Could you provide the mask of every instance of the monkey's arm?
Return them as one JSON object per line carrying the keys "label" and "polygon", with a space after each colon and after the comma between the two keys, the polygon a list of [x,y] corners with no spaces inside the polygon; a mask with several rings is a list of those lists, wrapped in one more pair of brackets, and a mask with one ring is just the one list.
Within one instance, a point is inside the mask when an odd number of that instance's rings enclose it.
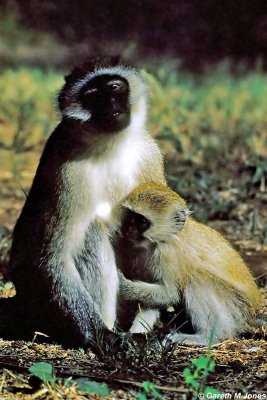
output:
{"label": "monkey's arm", "polygon": [[164,282],[160,284],[156,283],[149,283],[141,281],[132,281],[125,278],[123,274],[119,271],[120,286],[120,290],[123,297],[127,300],[134,301],[134,300],[138,301],[142,303],[148,307],[160,307],[164,306],[178,303],[180,299],[179,290],[177,286],[171,282]]}

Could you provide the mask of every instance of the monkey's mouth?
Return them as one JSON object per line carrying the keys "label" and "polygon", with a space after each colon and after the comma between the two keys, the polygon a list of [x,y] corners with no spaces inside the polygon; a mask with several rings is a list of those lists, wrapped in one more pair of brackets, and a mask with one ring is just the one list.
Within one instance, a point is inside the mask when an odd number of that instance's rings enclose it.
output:
{"label": "monkey's mouth", "polygon": [[128,110],[126,109],[122,109],[124,110],[118,110],[111,113],[112,117],[116,117],[114,118],[118,117],[123,116],[128,113]]}
{"label": "monkey's mouth", "polygon": [[130,121],[130,114],[129,110],[125,109],[122,110],[117,110],[111,113],[109,117],[107,116],[106,120],[104,121],[103,122],[111,132],[118,131],[124,129],[129,125]]}
{"label": "monkey's mouth", "polygon": [[118,132],[128,127],[128,126],[130,122],[130,111],[127,109],[122,108],[122,109],[111,110],[103,111],[101,115],[99,113],[95,115],[92,119],[92,123],[93,121],[97,126],[97,127],[101,129],[105,132],[110,133]]}

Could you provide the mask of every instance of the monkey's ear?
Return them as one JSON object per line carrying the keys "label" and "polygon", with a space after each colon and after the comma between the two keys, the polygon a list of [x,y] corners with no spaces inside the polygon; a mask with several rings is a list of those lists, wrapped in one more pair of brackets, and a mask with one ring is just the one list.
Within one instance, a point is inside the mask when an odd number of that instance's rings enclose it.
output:
{"label": "monkey's ear", "polygon": [[71,79],[70,78],[70,74],[64,76],[64,81],[67,83],[69,83]]}
{"label": "monkey's ear", "polygon": [[64,76],[64,81],[65,79],[66,84],[70,84],[74,83],[83,78],[87,74],[85,73],[91,72],[92,68],[92,66],[90,71],[89,66],[86,70],[83,65],[81,66],[75,67],[70,73]]}
{"label": "monkey's ear", "polygon": [[180,230],[183,228],[183,227],[185,223],[187,214],[186,210],[180,207],[176,210],[176,212],[173,218],[174,218],[175,224],[179,231]]}

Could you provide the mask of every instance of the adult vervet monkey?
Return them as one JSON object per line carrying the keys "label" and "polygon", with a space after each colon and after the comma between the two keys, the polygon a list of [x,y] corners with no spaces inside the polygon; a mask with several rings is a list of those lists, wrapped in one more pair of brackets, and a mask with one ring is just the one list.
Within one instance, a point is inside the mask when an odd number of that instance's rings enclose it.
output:
{"label": "adult vervet monkey", "polygon": [[34,330],[42,331],[63,344],[85,346],[95,341],[99,330],[105,332],[113,329],[116,317],[116,308],[119,283],[114,255],[106,225],[117,219],[113,209],[134,187],[143,182],[154,180],[165,184],[162,156],[158,147],[146,130],[146,86],[138,72],[133,68],[104,61],[85,65],[76,69],[68,76],[59,96],[59,103],[62,119],[47,141],[30,191],[14,230],[10,264],[12,277],[17,293],[14,300],[22,313],[23,327],[17,330],[6,323],[0,327],[0,337],[16,334],[30,338]]}

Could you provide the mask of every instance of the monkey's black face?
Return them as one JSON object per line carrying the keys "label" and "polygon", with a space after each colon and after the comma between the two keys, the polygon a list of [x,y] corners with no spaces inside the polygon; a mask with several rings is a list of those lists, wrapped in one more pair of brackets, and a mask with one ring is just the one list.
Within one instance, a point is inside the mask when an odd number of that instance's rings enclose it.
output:
{"label": "monkey's black face", "polygon": [[83,108],[90,112],[91,116],[90,122],[95,125],[97,129],[106,132],[114,132],[123,130],[129,125],[130,121],[129,85],[127,80],[118,75],[111,75],[103,74],[105,75],[98,76],[89,81],[88,84],[83,87],[80,94],[81,101]]}
{"label": "monkey's black face", "polygon": [[144,216],[131,210],[127,209],[127,210],[124,215],[121,228],[121,232],[122,236],[131,241],[140,241],[144,239],[143,235],[148,229],[151,225],[151,222]]}

